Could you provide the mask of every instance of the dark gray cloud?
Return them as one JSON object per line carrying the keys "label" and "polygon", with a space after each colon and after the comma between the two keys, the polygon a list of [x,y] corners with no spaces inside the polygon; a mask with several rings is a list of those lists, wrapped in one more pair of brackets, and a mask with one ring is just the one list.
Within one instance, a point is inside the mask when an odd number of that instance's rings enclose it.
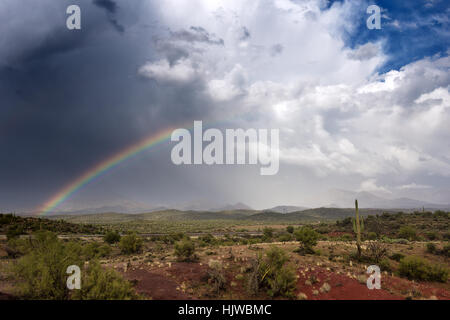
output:
{"label": "dark gray cloud", "polygon": [[107,17],[109,22],[117,32],[122,33],[126,30],[125,29],[124,26],[119,23],[117,19],[117,18],[114,17],[117,12],[119,7],[118,6],[115,1],[109,0],[94,0],[93,3],[97,6],[103,9],[107,12]]}
{"label": "dark gray cloud", "polygon": [[95,5],[104,9],[109,13],[113,14],[116,13],[118,7],[116,3],[114,1],[110,0],[94,0],[93,2]]}

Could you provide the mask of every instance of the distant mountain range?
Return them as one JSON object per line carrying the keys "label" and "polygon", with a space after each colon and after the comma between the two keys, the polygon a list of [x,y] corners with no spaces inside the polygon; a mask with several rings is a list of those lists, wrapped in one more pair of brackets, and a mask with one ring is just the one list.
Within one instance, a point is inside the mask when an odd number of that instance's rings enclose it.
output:
{"label": "distant mountain range", "polygon": [[[188,204],[180,205],[176,205],[172,207],[139,205],[131,202],[123,202],[123,204],[109,205],[94,207],[90,207],[83,209],[49,212],[46,216],[59,215],[82,215],[100,213],[115,213],[134,214],[165,211],[172,210],[195,212],[217,212],[250,211],[266,213],[268,212],[286,214],[307,210],[310,208],[302,206],[281,205],[262,210],[256,210],[244,203],[240,202],[233,204],[227,204],[222,206],[214,207],[209,199],[204,199]],[[320,197],[325,208],[354,208],[354,199],[358,199],[360,208],[411,210],[422,210],[423,207],[427,210],[450,210],[450,204],[438,204],[407,198],[398,198],[390,199],[382,197],[366,191],[359,192],[337,189],[331,189],[323,193]]]}
{"label": "distant mountain range", "polygon": [[422,209],[423,207],[426,209],[446,209],[450,208],[450,204],[438,204],[407,198],[398,198],[390,199],[382,197],[366,191],[358,192],[354,192],[346,190],[333,189],[326,192],[322,197],[330,203],[325,207],[349,208],[354,206],[355,199],[358,199],[359,207],[364,208],[396,209]]}
{"label": "distant mountain range", "polygon": [[276,206],[268,209],[263,210],[263,211],[270,212],[285,213],[283,214],[288,213],[305,210],[309,208],[307,207],[295,206],[281,205],[280,206]]}

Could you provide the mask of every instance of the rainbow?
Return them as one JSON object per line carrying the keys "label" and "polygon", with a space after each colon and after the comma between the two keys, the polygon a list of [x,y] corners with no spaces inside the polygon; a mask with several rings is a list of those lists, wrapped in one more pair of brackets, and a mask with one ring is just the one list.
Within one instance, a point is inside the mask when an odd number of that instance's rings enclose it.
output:
{"label": "rainbow", "polygon": [[123,162],[128,159],[170,138],[171,134],[176,128],[174,127],[169,127],[138,142],[107,158],[90,169],[70,183],[68,184],[55,194],[37,210],[39,217],[53,210],[79,190],[88,184],[93,180],[108,171],[116,167]]}

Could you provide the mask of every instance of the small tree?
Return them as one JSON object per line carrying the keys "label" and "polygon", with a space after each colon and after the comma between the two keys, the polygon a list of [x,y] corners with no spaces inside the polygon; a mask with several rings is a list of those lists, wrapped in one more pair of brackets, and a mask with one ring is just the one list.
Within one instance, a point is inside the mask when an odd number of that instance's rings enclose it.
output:
{"label": "small tree", "polygon": [[110,244],[116,243],[120,241],[121,237],[119,233],[115,231],[109,231],[105,234],[104,239],[104,241]]}
{"label": "small tree", "polygon": [[287,232],[291,234],[293,234],[294,230],[294,227],[292,226],[287,226],[286,229]]}
{"label": "small tree", "polygon": [[299,229],[294,234],[296,238],[301,244],[301,246],[300,251],[306,253],[314,253],[313,247],[317,244],[317,240],[318,240],[320,236],[317,232],[312,229],[308,227],[303,227]]}
{"label": "small tree", "polygon": [[141,250],[142,244],[143,243],[142,239],[135,234],[136,233],[131,233],[121,238],[119,245],[120,248],[123,254],[130,254],[139,252]]}

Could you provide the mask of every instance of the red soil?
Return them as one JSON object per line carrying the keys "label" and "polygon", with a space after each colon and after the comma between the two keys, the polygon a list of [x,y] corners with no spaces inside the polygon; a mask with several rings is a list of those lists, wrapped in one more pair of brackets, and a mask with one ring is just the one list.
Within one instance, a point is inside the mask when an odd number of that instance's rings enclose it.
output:
{"label": "red soil", "polygon": [[178,263],[173,263],[171,267],[166,270],[172,277],[176,278],[179,283],[184,282],[190,283],[194,283],[194,284],[203,282],[207,279],[208,273],[207,275],[208,265],[200,265],[199,263],[177,262]]}
{"label": "red soil", "polygon": [[450,292],[444,288],[438,287],[434,287],[441,284],[418,283],[418,282],[409,281],[405,279],[397,278],[396,277],[384,276],[382,279],[382,284],[384,283],[385,286],[399,292],[410,294],[418,293],[421,295],[414,298],[421,298],[419,297],[429,298],[433,296],[437,297],[440,300],[450,300]]}
{"label": "red soil", "polygon": [[135,270],[130,270],[124,274],[125,278],[131,281],[137,282],[135,288],[138,293],[146,296],[156,300],[178,300],[189,299],[191,298],[180,290],[176,290],[178,286],[176,282],[162,275],[150,272],[144,269],[137,269]]}
{"label": "red soil", "polygon": [[[366,285],[360,283],[354,279],[342,274],[337,274],[315,266],[314,271],[306,271],[304,276],[299,272],[298,290],[306,294],[308,299],[313,300],[394,300],[405,299],[401,296],[392,294],[382,288],[378,290],[377,289],[369,290]],[[306,285],[304,282],[314,275],[320,281],[311,285]],[[326,282],[331,286],[331,290],[328,292],[320,293],[320,287]],[[313,290],[319,291],[319,295],[313,295]]]}

